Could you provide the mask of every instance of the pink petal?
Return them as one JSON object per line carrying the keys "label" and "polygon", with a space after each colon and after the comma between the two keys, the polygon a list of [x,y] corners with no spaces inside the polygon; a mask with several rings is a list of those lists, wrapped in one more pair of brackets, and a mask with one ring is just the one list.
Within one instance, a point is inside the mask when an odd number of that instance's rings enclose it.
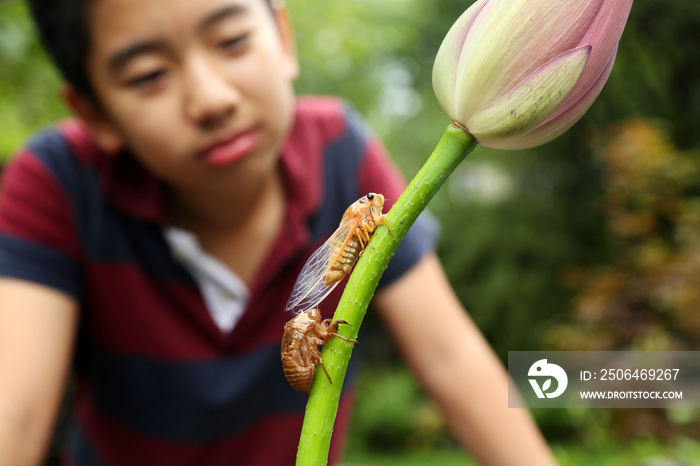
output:
{"label": "pink petal", "polygon": [[476,112],[466,123],[467,130],[475,137],[480,144],[489,147],[497,147],[500,141],[529,132],[547,119],[567,97],[577,82],[585,66],[591,50],[590,46],[584,46],[561,54],[539,68],[507,94]]}
{"label": "pink petal", "polygon": [[[533,130],[525,134],[502,140],[490,147],[501,149],[525,149],[538,146],[553,140],[574,125],[591,106],[601,91],[608,78],[613,66],[615,58],[615,52],[596,82],[592,86],[587,94],[577,102],[570,106],[565,112],[560,114],[556,117],[550,117],[543,123]],[[570,98],[571,93],[567,99],[567,102]]]}
{"label": "pink petal", "polygon": [[582,41],[604,4],[604,0],[490,0],[483,8],[472,24],[460,57],[458,75],[463,80],[457,91],[458,121],[462,122],[467,119],[478,109],[504,95],[543,64],[564,52],[573,49]]}
{"label": "pink petal", "polygon": [[608,66],[612,67],[611,60],[614,56],[632,5],[632,0],[606,0],[605,4],[578,45],[592,44],[592,52],[586,67],[578,83],[568,98],[551,118],[554,119],[568,111],[569,107],[578,103],[599,81],[601,76],[605,71],[609,74]]}

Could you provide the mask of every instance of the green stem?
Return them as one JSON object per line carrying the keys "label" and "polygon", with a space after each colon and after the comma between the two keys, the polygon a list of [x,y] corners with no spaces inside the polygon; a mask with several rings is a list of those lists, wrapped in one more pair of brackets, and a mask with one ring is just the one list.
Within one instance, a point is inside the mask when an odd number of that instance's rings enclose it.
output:
{"label": "green stem", "polygon": [[[380,278],[401,241],[432,198],[455,168],[476,147],[476,141],[469,133],[451,124],[446,130],[433,153],[412,181],[387,215],[391,230],[398,241],[393,238],[383,225],[375,231],[371,241],[373,247],[366,248],[353,271],[340,301],[334,317],[351,323],[353,327],[342,326],[342,335],[351,338],[356,338],[363,318]],[[334,337],[323,349],[322,358],[333,383],[329,382],[321,370],[317,371],[306,410],[297,457],[297,466],[326,465],[334,421],[336,416],[342,387],[353,344]]]}

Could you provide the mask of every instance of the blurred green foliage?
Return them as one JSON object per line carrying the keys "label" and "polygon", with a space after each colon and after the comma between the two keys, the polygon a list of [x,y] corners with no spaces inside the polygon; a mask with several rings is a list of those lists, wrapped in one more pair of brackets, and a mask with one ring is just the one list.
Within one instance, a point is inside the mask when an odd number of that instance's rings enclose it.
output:
{"label": "blurred green foliage", "polygon": [[567,275],[571,286],[578,290],[570,322],[552,327],[545,341],[552,349],[571,350],[577,349],[610,350],[624,348],[642,350],[693,350],[700,346],[700,212],[700,166],[698,162],[700,149],[680,151],[671,140],[668,127],[648,120],[628,120],[605,129],[594,143],[596,159],[605,167],[601,178],[604,189],[600,199],[605,214],[607,229],[615,246],[608,263],[586,267],[572,267]]}
{"label": "blurred green foliage", "polygon": [[[594,450],[584,446],[575,447],[554,445],[554,453],[561,466],[687,466],[700,464],[700,445],[688,439],[682,438],[670,444],[664,444],[648,438],[618,445],[610,444]],[[349,466],[476,466],[476,462],[457,449],[432,452],[416,452],[398,453],[350,451],[343,464]]]}
{"label": "blurred green foliage", "polygon": [[[644,308],[630,307],[628,287],[650,274],[650,269],[633,264],[640,241],[666,258],[680,256],[688,231],[692,237],[697,203],[700,131],[700,3],[695,0],[648,0],[635,2],[620,44],[616,64],[600,97],[580,122],[560,138],[539,148],[510,153],[478,148],[455,173],[430,205],[443,223],[439,252],[457,295],[503,359],[509,350],[537,350],[546,346],[571,349],[628,347],[647,348],[674,345],[697,350],[698,338],[683,319],[697,319],[695,301],[686,302],[669,316],[649,294],[634,295]],[[299,93],[340,95],[359,109],[385,143],[408,179],[420,168],[449,122],[432,95],[431,63],[445,33],[471,0],[355,0],[349,1],[287,0],[295,26],[302,72],[296,86]],[[24,4],[19,0],[3,0],[0,9],[0,158],[7,158],[33,131],[68,114],[59,100],[59,79],[34,38]],[[397,358],[371,312],[363,329],[363,346],[370,379],[359,386],[354,445],[404,448],[419,432],[430,432],[435,446],[444,444],[444,427],[431,413],[435,411],[405,370],[395,368]],[[665,141],[657,155],[673,156],[667,168],[688,167],[681,179],[666,170],[650,170],[648,183],[633,196],[661,189],[658,205],[645,214],[659,221],[664,233],[641,238],[620,235],[619,226],[630,212],[621,207],[611,210],[609,181],[612,159],[605,156],[610,141],[628,134],[629,126],[614,126],[631,118],[653,119],[663,123],[640,132]],[[535,413],[549,438],[578,440],[599,446],[613,428],[625,433],[631,418],[604,410],[586,411],[551,410]],[[600,307],[595,325],[582,317],[582,305],[607,289],[601,273],[625,276],[608,308]],[[683,425],[687,435],[696,436],[684,414],[660,412],[665,426]],[[623,309],[633,335],[624,335],[611,324],[618,309]],[[678,205],[675,213],[664,212],[665,185],[682,188],[671,196]],[[644,153],[648,144],[638,142],[638,152]],[[695,271],[685,277],[694,286]],[[603,464],[634,464],[629,462],[595,462]],[[562,464],[589,464],[571,460]]]}
{"label": "blurred green foliage", "polygon": [[27,8],[23,2],[11,0],[0,2],[0,160],[6,159],[36,129],[50,124],[68,115],[59,98],[60,83],[57,73],[47,60],[45,54],[35,38],[31,23],[27,15]]}
{"label": "blurred green foliage", "polygon": [[453,446],[449,438],[443,415],[439,409],[418,387],[409,371],[402,367],[380,369],[369,369],[363,372],[359,389],[362,397],[353,414],[355,428],[351,433],[348,451],[360,450],[388,451],[403,450],[418,453]]}
{"label": "blurred green foliage", "polygon": [[[571,267],[567,273],[567,281],[577,292],[567,321],[552,325],[544,334],[543,343],[552,350],[610,350],[623,349],[657,351],[697,350],[700,345],[700,214],[700,170],[698,150],[679,150],[672,142],[668,125],[641,119],[627,121],[607,128],[592,140],[595,157],[603,166],[601,181],[604,189],[600,199],[605,214],[607,230],[614,245],[608,263]],[[668,439],[676,435],[700,437],[699,410],[649,410],[635,409],[606,412],[596,420],[619,439],[645,435]]]}

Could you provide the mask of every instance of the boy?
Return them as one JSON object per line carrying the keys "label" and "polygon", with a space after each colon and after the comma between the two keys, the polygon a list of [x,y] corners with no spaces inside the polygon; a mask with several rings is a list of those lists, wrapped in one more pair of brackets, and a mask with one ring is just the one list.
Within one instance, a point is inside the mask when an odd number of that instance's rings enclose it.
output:
{"label": "boy", "polygon": [[[298,73],[291,28],[284,8],[257,0],[34,0],[31,5],[44,42],[68,82],[64,96],[79,120],[38,136],[7,168],[0,203],[0,356],[0,464],[25,465],[40,463],[72,361],[78,376],[75,416],[66,462],[77,465],[293,464],[306,398],[286,385],[278,358],[283,325],[291,316],[281,311],[302,263],[334,228],[347,205],[371,190],[396,200],[401,190],[400,180],[375,141],[367,141],[354,117],[334,99],[294,99],[292,83]],[[555,464],[545,444],[524,410],[507,410],[505,372],[452,293],[433,253],[428,252],[431,229],[421,222],[402,244],[374,301],[407,360],[425,386],[440,403],[456,436],[485,464]],[[348,406],[348,395],[341,403],[335,438],[341,437]],[[321,306],[328,314],[339,298],[339,290]]]}

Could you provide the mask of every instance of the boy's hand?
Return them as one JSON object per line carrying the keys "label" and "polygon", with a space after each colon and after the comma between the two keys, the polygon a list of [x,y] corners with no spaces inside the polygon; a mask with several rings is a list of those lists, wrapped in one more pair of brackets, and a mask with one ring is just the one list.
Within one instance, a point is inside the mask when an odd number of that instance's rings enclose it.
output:
{"label": "boy's hand", "polygon": [[56,290],[29,282],[14,279],[0,278],[0,464],[20,466],[40,464],[45,454],[66,381],[77,323],[78,307],[74,299]]}

